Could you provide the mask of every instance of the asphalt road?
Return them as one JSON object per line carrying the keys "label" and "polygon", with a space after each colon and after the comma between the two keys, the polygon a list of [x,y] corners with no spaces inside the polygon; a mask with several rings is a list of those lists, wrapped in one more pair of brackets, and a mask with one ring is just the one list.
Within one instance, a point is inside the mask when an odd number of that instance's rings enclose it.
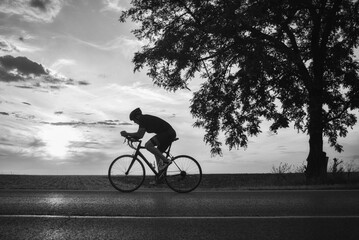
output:
{"label": "asphalt road", "polygon": [[129,194],[125,194],[113,191],[12,191],[0,190],[0,239],[157,239],[285,239],[326,239],[359,239],[359,190],[341,190],[265,191],[204,192],[195,192],[188,194],[179,194],[172,192],[136,192]]}

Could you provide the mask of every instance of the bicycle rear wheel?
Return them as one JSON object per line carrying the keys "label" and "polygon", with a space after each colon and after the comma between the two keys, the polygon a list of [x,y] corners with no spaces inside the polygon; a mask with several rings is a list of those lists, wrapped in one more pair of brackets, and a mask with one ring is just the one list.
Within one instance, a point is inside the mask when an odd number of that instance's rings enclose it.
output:
{"label": "bicycle rear wheel", "polygon": [[135,159],[130,155],[124,155],[115,159],[111,164],[108,171],[108,177],[111,184],[114,188],[122,192],[130,192],[134,191],[140,187],[144,181],[145,177],[145,169],[142,162],[137,159]]}
{"label": "bicycle rear wheel", "polygon": [[189,156],[184,155],[180,155],[171,160],[174,161],[167,167],[166,171],[166,175],[165,179],[168,186],[173,190],[180,193],[186,193],[192,191],[197,188],[201,181],[202,177],[202,171],[200,166],[198,162],[193,158]]}

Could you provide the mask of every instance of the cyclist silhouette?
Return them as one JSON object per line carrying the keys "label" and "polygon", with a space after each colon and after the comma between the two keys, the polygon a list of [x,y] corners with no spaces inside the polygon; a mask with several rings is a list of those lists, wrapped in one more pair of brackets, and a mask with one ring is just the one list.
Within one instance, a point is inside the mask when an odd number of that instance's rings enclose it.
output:
{"label": "cyclist silhouette", "polygon": [[138,131],[133,133],[129,133],[125,131],[121,131],[121,135],[125,137],[129,136],[133,138],[140,139],[147,133],[153,133],[157,134],[145,143],[145,148],[155,156],[159,172],[166,168],[167,164],[171,161],[165,157],[162,153],[166,151],[166,150],[175,139],[176,137],[176,133],[172,126],[164,120],[158,117],[150,115],[142,114],[141,108],[137,108],[131,112],[129,116],[130,120],[134,122],[139,125]]}

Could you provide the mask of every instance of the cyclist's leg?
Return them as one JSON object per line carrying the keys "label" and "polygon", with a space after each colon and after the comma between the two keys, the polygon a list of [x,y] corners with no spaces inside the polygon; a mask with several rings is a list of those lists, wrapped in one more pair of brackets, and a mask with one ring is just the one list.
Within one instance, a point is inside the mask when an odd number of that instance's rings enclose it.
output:
{"label": "cyclist's leg", "polygon": [[161,134],[158,134],[157,137],[159,143],[157,147],[162,153],[166,151],[168,147],[169,147],[176,137],[176,132],[174,130],[170,130]]}
{"label": "cyclist's leg", "polygon": [[157,135],[153,137],[147,142],[146,141],[145,148],[155,156],[157,163],[158,167],[162,162],[166,162],[167,160],[165,156],[162,153],[156,146],[158,146],[160,143],[157,137]]}
{"label": "cyclist's leg", "polygon": [[151,138],[145,145],[146,149],[155,155],[157,162],[158,166],[162,166],[163,164],[168,162],[168,160],[163,154],[173,141],[176,137],[176,132],[173,130],[169,130],[169,131],[158,134]]}

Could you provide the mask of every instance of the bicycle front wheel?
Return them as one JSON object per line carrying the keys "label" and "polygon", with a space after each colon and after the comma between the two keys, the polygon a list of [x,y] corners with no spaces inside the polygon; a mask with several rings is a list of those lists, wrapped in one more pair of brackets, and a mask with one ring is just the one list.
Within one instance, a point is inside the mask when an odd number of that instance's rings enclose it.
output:
{"label": "bicycle front wheel", "polygon": [[168,186],[173,190],[180,193],[186,193],[192,191],[197,188],[201,181],[202,177],[202,171],[200,166],[198,162],[193,158],[185,155],[181,155],[174,158],[172,163],[167,167],[165,180]]}
{"label": "bicycle front wheel", "polygon": [[122,192],[130,192],[134,191],[140,187],[144,181],[145,177],[145,169],[142,162],[135,158],[131,155],[124,155],[115,159],[111,164],[108,171],[108,177],[111,184],[114,188]]}

